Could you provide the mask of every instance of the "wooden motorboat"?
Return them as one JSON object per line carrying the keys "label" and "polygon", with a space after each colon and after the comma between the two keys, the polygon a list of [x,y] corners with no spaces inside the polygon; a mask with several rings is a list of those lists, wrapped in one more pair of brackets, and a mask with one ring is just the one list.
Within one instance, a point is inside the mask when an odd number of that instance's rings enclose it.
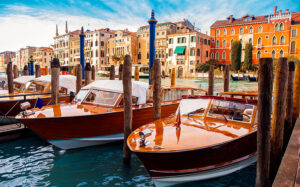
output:
{"label": "wooden motorboat", "polygon": [[248,79],[250,82],[254,82],[258,81],[258,80],[257,76],[256,76],[252,74],[250,75],[248,75]]}
{"label": "wooden motorboat", "polygon": [[231,77],[233,81],[237,81],[244,80],[247,78],[242,74],[231,74]]}
{"label": "wooden motorboat", "polygon": [[3,74],[2,76],[0,73],[0,89],[4,89],[6,87],[7,83],[7,76]]}
{"label": "wooden motorboat", "polygon": [[[52,76],[48,75],[37,78],[30,76],[25,76],[14,79],[14,87],[15,93],[11,94],[6,93],[0,94],[0,125],[10,124],[19,122],[14,117],[21,112],[20,108],[20,104],[25,101],[29,102],[34,108],[39,97],[47,106],[51,99],[51,95],[49,94],[51,87],[51,77]],[[69,75],[61,75],[59,80],[60,84],[60,102],[64,103],[66,102],[70,102],[70,93],[76,91],[76,77]],[[7,91],[6,89],[1,91]]]}
{"label": "wooden motorboat", "polygon": [[234,98],[252,99],[258,99],[258,91],[229,91],[227,92],[220,92],[219,95],[222,96],[228,96]]}
{"label": "wooden motorboat", "polygon": [[[23,76],[19,77],[15,79],[13,79],[13,82],[14,94],[23,93],[25,89],[26,85],[27,84],[31,81],[35,79],[35,77],[33,76]],[[5,84],[5,87],[1,90],[0,91],[0,95],[8,95],[7,81]]]}
{"label": "wooden motorboat", "polygon": [[129,147],[138,157],[143,163],[157,186],[171,185],[186,182],[209,179],[226,175],[248,166],[256,161],[256,127],[255,123],[256,109],[256,100],[250,100],[212,96],[185,96],[181,102],[176,115],[152,122],[138,128],[129,135],[127,142]]}
{"label": "wooden motorboat", "polygon": [[[29,110],[30,115],[25,115],[21,112],[16,118],[23,123],[38,135],[57,147],[64,149],[70,149],[98,145],[118,141],[123,139],[123,134],[124,124],[123,120],[124,116],[123,85],[121,80],[98,80],[82,88],[75,97],[73,103],[46,106],[40,109],[33,109]],[[132,128],[135,129],[146,123],[153,121],[153,106],[151,102],[151,90],[148,89],[149,84],[137,81],[132,81],[132,91],[133,113]],[[200,89],[190,88],[168,88],[164,87],[162,90],[162,108],[161,116],[166,117],[175,112],[181,99],[182,95],[191,93],[204,95],[208,92]]]}

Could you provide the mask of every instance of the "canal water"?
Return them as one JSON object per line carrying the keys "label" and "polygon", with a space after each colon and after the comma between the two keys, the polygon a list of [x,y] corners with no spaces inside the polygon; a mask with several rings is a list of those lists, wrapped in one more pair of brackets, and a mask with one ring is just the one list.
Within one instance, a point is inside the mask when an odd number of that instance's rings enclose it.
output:
{"label": "canal water", "polygon": [[[0,186],[78,186],[154,186],[149,175],[137,157],[133,155],[130,166],[123,165],[122,160],[122,142],[74,150],[70,150],[66,151],[55,148],[36,136],[32,136],[0,144]],[[177,186],[205,186],[209,187],[222,186],[255,186],[256,165],[251,166],[227,176],[205,181],[179,185]],[[230,86],[231,90],[242,91],[253,91],[257,90],[257,83],[244,82],[230,82]],[[179,84],[193,85],[207,90],[207,79],[192,80],[184,79],[178,79],[176,83]],[[222,90],[223,81],[220,79],[215,79],[215,91],[218,92]],[[164,79],[163,84],[169,83],[170,79]]]}

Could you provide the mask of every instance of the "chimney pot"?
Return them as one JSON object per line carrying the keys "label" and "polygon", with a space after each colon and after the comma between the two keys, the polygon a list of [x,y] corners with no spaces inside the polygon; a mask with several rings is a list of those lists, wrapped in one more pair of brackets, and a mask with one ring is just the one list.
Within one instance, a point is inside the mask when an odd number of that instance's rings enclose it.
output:
{"label": "chimney pot", "polygon": [[289,9],[286,9],[286,13],[290,12],[289,11]]}
{"label": "chimney pot", "polygon": [[277,13],[277,6],[274,6],[274,15],[278,14]]}
{"label": "chimney pot", "polygon": [[280,12],[280,15],[282,15],[282,10],[278,11]]}

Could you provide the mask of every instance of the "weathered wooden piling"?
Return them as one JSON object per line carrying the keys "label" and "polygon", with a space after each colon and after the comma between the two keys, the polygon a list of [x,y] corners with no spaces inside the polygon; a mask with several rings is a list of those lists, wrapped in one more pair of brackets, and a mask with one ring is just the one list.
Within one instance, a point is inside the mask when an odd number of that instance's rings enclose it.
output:
{"label": "weathered wooden piling", "polygon": [[273,92],[274,92],[272,112],[272,120],[271,125],[272,123],[271,132],[271,174],[271,179],[275,178],[275,176],[280,164],[282,154],[283,142],[284,127],[284,123],[286,104],[287,83],[288,75],[288,69],[287,58],[279,58],[276,68],[275,79],[274,84],[274,88]]}
{"label": "weathered wooden piling", "polygon": [[271,147],[270,140],[271,116],[272,104],[272,93],[273,85],[272,81],[273,73],[273,65],[272,58],[261,58],[259,62],[259,68],[258,72],[259,76],[258,85],[258,107],[257,112],[258,116],[257,121],[258,121],[257,130],[257,162],[256,183],[256,187],[269,187],[270,157],[270,151]]}
{"label": "weathered wooden piling", "polygon": [[47,74],[48,76],[49,72],[48,66],[45,66],[45,72],[44,70],[46,76]]}
{"label": "weathered wooden piling", "polygon": [[82,85],[82,68],[81,64],[77,64],[76,69],[76,92],[77,94],[80,90]]}
{"label": "weathered wooden piling", "polygon": [[224,92],[228,92],[229,91],[229,87],[230,73],[230,67],[229,65],[225,65],[223,75],[224,85],[223,90],[224,88]]}
{"label": "weathered wooden piling", "polygon": [[35,76],[36,78],[41,77],[41,72],[40,65],[36,64],[35,67]]}
{"label": "weathered wooden piling", "polygon": [[14,92],[13,83],[13,69],[12,62],[8,62],[7,66],[7,70],[6,74],[7,73],[8,89],[9,94],[12,94]]}
{"label": "weathered wooden piling", "polygon": [[14,78],[18,78],[19,74],[18,72],[18,68],[16,64],[15,66],[14,64],[13,69]]}
{"label": "weathered wooden piling", "polygon": [[51,75],[51,104],[58,104],[59,102],[59,84],[60,68],[60,63],[58,58],[54,58],[53,61],[51,69],[52,74]]}
{"label": "weathered wooden piling", "polygon": [[214,89],[214,69],[213,65],[210,65],[208,78],[209,80],[208,91],[208,95],[213,95]]}
{"label": "weathered wooden piling", "polygon": [[110,80],[114,80],[115,78],[115,66],[113,65],[111,65],[110,72]]}
{"label": "weathered wooden piling", "polygon": [[134,80],[137,81],[139,81],[139,68],[140,67],[136,66],[135,67]]}
{"label": "weathered wooden piling", "polygon": [[92,80],[95,80],[96,76],[96,71],[95,73],[96,70],[94,64],[92,67],[92,78],[91,76]]}
{"label": "weathered wooden piling", "polygon": [[300,108],[300,64],[297,64],[295,70],[294,82],[294,86],[293,103],[293,111],[292,113],[293,123],[294,125],[296,121],[299,116]]}
{"label": "weathered wooden piling", "polygon": [[153,71],[153,83],[152,81],[153,87],[153,104],[154,116],[154,120],[157,120],[161,118],[161,64],[158,58],[154,60]]}
{"label": "weathered wooden piling", "polygon": [[123,159],[125,163],[129,163],[131,154],[131,152],[127,145],[127,139],[130,134],[132,130],[132,82],[131,78],[132,72],[132,68],[131,57],[128,55],[126,55],[124,59],[124,63],[123,80],[124,102],[124,135],[123,154]]}
{"label": "weathered wooden piling", "polygon": [[29,74],[28,66],[26,65],[25,64],[23,71],[23,75],[28,76]]}
{"label": "weathered wooden piling", "polygon": [[91,67],[90,63],[86,63],[85,68],[85,85],[87,85],[91,83],[91,75],[92,71],[91,73]]}
{"label": "weathered wooden piling", "polygon": [[288,64],[289,68],[288,77],[287,87],[287,91],[286,110],[285,120],[284,131],[284,145],[287,145],[290,136],[293,128],[292,117],[293,99],[293,95],[294,79],[295,67],[295,63],[292,61],[291,60]]}
{"label": "weathered wooden piling", "polygon": [[119,67],[119,80],[122,80],[123,76],[123,64],[120,64]]}
{"label": "weathered wooden piling", "polygon": [[176,76],[175,68],[172,68],[171,75],[171,87],[175,86],[175,82]]}

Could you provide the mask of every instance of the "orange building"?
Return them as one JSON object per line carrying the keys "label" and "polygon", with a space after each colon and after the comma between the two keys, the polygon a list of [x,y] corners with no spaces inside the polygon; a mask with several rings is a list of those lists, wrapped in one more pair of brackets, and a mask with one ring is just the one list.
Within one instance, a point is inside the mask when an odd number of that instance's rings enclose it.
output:
{"label": "orange building", "polygon": [[231,48],[232,41],[241,41],[242,45],[242,63],[244,60],[244,56],[245,46],[248,42],[252,43],[253,50],[252,63],[257,65],[260,57],[270,57],[275,58],[291,56],[295,56],[299,59],[300,51],[299,41],[300,12],[291,12],[287,9],[285,12],[277,11],[277,7],[274,7],[274,14],[270,15],[256,16],[247,14],[241,18],[236,19],[231,15],[225,20],[217,20],[211,27],[210,33],[212,38],[211,47],[211,57],[217,60],[219,64],[230,64]]}

